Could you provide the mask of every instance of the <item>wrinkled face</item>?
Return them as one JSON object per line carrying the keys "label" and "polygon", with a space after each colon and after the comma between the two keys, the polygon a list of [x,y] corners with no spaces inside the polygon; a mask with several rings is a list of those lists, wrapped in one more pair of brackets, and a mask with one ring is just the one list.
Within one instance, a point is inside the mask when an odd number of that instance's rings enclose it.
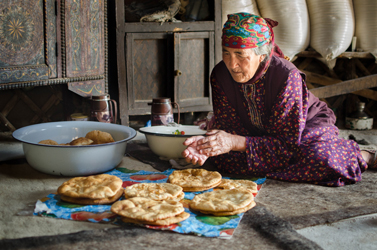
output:
{"label": "wrinkled face", "polygon": [[230,48],[223,46],[222,53],[223,60],[232,77],[235,81],[240,83],[244,83],[248,81],[253,77],[257,70],[261,61],[262,61],[265,55],[256,55],[252,49],[242,49]]}

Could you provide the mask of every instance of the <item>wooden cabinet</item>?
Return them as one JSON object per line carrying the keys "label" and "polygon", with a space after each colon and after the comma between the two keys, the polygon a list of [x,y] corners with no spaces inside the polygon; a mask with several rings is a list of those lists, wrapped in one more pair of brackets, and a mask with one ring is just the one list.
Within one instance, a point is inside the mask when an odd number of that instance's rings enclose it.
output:
{"label": "wooden cabinet", "polygon": [[12,1],[0,1],[0,90],[5,90],[35,86],[42,86],[58,84],[67,84],[70,90],[82,96],[98,95],[107,92],[107,50],[106,1],[98,0],[10,0]]}
{"label": "wooden cabinet", "polygon": [[124,8],[125,0],[116,0],[117,49],[118,85],[121,124],[129,125],[129,116],[150,114],[152,107],[147,105],[153,98],[166,97],[179,104],[180,112],[208,111],[212,110],[211,95],[209,77],[214,65],[221,60],[221,0],[211,0],[212,20],[191,22],[167,22],[163,23],[147,22],[126,22]]}

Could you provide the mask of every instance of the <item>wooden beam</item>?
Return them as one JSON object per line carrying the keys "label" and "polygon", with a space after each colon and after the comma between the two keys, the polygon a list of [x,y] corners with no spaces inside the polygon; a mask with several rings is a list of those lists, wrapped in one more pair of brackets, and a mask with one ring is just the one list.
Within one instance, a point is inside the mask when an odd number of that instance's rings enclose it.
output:
{"label": "wooden beam", "polygon": [[351,93],[353,94],[356,94],[360,96],[362,96],[369,99],[376,100],[377,102],[377,91],[376,91],[369,89],[364,89],[362,90],[357,91]]}
{"label": "wooden beam", "polygon": [[13,131],[17,130],[16,129],[4,115],[0,112],[0,121],[13,132]]}
{"label": "wooden beam", "polygon": [[310,72],[308,71],[302,70],[302,72],[306,74],[306,81],[309,82],[321,85],[330,85],[338,83],[343,82],[343,81],[339,79],[333,78],[315,73]]}
{"label": "wooden beam", "polygon": [[[347,59],[356,58],[361,58],[374,59],[374,57],[371,53],[367,52],[344,52],[337,56],[337,58],[349,58]],[[307,57],[322,58],[322,57],[318,52],[314,51],[303,51],[299,53],[295,56],[302,57]]]}
{"label": "wooden beam", "polygon": [[363,65],[359,59],[353,59],[355,60],[355,64],[363,73],[363,74],[367,76],[367,75],[371,75],[371,74],[367,68]]}
{"label": "wooden beam", "polygon": [[298,69],[303,70],[308,66],[309,66],[313,59],[311,58],[305,58],[303,62],[302,62],[298,65]]}
{"label": "wooden beam", "polygon": [[7,102],[7,103],[1,112],[5,117],[7,116],[17,103],[18,99],[17,95],[13,95],[13,96],[10,101]]}
{"label": "wooden beam", "polygon": [[368,76],[336,83],[331,85],[310,90],[313,94],[319,98],[325,98],[351,93],[357,91],[375,87],[377,87],[377,75],[370,75],[372,76]]}

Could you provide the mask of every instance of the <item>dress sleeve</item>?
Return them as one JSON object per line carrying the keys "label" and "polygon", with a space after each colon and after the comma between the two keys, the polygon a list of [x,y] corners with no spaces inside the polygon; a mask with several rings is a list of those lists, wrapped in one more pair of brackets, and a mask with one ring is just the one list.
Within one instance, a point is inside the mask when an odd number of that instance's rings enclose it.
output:
{"label": "dress sleeve", "polygon": [[308,104],[308,91],[306,85],[301,76],[299,70],[291,70],[284,84],[282,89],[273,105],[270,117],[265,120],[265,124],[266,136],[246,137],[246,155],[249,168],[257,168],[261,171],[286,165],[299,149],[302,133],[305,127]]}

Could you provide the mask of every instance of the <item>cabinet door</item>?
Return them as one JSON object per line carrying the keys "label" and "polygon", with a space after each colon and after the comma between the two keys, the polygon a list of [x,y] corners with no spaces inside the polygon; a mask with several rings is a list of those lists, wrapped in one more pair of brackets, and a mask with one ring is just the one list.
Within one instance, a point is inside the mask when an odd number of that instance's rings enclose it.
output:
{"label": "cabinet door", "polygon": [[14,0],[12,1],[0,1],[0,83],[7,83],[37,81],[56,77],[56,25],[55,4],[55,0]]}
{"label": "cabinet door", "polygon": [[[127,84],[119,82],[120,93],[127,93],[128,101],[127,108],[124,104],[120,107],[126,107],[130,115],[139,115],[151,113],[151,108],[148,104],[153,98],[160,97],[171,97],[173,90],[172,77],[173,73],[172,56],[173,51],[169,39],[170,34],[164,33],[126,33],[126,56],[127,78]],[[128,91],[124,91],[126,87]],[[121,96],[119,101],[122,101]]]}
{"label": "cabinet door", "polygon": [[80,1],[74,0],[62,0],[64,5],[64,29],[62,46],[65,51],[65,55],[63,55],[62,70],[62,75],[67,78],[78,77],[85,78],[81,81],[68,83],[68,88],[75,93],[85,97],[102,94],[106,94],[105,59],[105,43],[104,14],[105,16],[104,5],[106,2],[99,0]]}
{"label": "cabinet door", "polygon": [[210,73],[214,66],[214,32],[189,32],[185,33],[174,33],[174,70],[175,74],[174,83],[174,101],[178,103],[183,111],[198,111],[211,110],[211,102],[212,104],[209,77],[210,79]]}
{"label": "cabinet door", "polygon": [[69,0],[65,0],[65,29],[66,69],[66,77],[71,77],[95,75],[100,75],[104,74],[104,16],[104,1],[98,0],[83,1]]}

